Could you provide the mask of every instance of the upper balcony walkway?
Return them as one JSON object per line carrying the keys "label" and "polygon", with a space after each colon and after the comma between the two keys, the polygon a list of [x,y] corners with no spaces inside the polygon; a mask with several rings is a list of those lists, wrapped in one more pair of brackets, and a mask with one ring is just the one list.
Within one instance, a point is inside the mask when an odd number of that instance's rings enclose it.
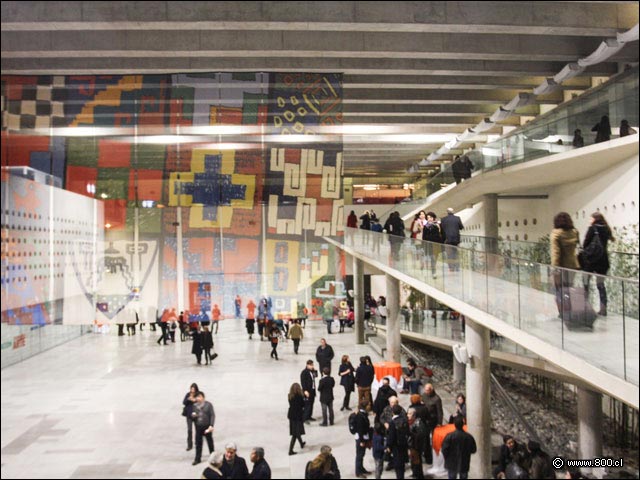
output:
{"label": "upper balcony walkway", "polygon": [[594,289],[597,275],[555,268],[545,265],[493,254],[398,237],[356,229],[348,229],[344,238],[326,237],[327,241],[349,254],[419,290],[504,337],[521,346],[576,378],[578,382],[587,384],[638,409],[639,346],[638,297],[638,281],[611,277],[602,277],[609,294],[609,317],[598,317],[591,329],[569,329],[559,317],[553,278],[554,272],[561,272],[567,286],[562,289],[560,298],[572,288],[583,290],[586,282]]}

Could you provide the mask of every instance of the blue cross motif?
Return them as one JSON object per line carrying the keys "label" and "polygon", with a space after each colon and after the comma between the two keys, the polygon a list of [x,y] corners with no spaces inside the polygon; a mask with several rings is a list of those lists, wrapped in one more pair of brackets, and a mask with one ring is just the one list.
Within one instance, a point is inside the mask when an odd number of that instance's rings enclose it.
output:
{"label": "blue cross motif", "polygon": [[[203,212],[203,219],[213,221],[217,220],[218,206],[231,204],[231,200],[236,199],[244,199],[246,194],[246,185],[239,185],[233,184],[231,175],[225,175],[220,173],[221,167],[222,155],[205,155],[205,172],[194,174],[194,183],[182,183],[182,194],[192,195],[193,203],[204,205]],[[178,183],[174,183],[174,193],[178,195]]]}

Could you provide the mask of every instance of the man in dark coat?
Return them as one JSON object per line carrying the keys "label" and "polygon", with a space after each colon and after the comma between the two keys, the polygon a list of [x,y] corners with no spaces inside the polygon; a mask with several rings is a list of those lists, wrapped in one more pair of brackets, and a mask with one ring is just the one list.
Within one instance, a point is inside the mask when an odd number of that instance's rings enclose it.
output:
{"label": "man in dark coat", "polygon": [[366,452],[366,444],[371,440],[370,433],[370,424],[366,410],[367,402],[361,402],[355,418],[355,441],[356,449],[355,472],[357,478],[367,478],[366,474],[372,473],[364,469],[363,462],[364,456]]}
{"label": "man in dark coat", "polygon": [[335,385],[335,380],[331,377],[329,368],[325,367],[322,371],[323,375],[318,386],[318,390],[320,393],[320,400],[322,411],[323,421],[319,426],[327,426],[327,409],[329,414],[329,424],[334,425],[334,420],[333,399],[334,401],[333,389]]}
{"label": "man in dark coat", "polygon": [[494,470],[493,473],[494,478],[499,478],[500,474],[505,474],[507,466],[512,463],[516,457],[521,457],[525,454],[523,446],[517,443],[513,437],[509,435],[503,435],[503,445],[501,446],[498,464]]}
{"label": "man in dark coat", "polygon": [[204,351],[205,355],[205,364],[210,364],[213,359],[211,353],[212,348],[213,350],[214,344],[211,331],[209,331],[208,326],[204,326],[201,335],[202,350]]}
{"label": "man in dark coat", "polygon": [[323,373],[324,368],[328,368],[331,373],[331,362],[334,357],[334,352],[331,346],[327,344],[326,340],[323,337],[321,340],[321,345],[317,348],[316,355],[316,359],[319,364],[319,370]]}
{"label": "man in dark coat", "polygon": [[427,410],[428,415],[427,420],[428,421],[427,425],[430,433],[432,433],[436,426],[442,425],[443,417],[442,401],[435,391],[432,384],[425,385],[424,392],[421,398]]}
{"label": "man in dark coat", "polygon": [[462,416],[457,416],[454,421],[456,430],[448,434],[445,438],[442,445],[442,451],[445,461],[445,468],[447,469],[449,479],[455,479],[459,475],[460,479],[467,479],[468,475],[470,460],[470,456],[477,451],[474,437],[463,430],[464,422]]}
{"label": "man in dark coat", "polygon": [[372,408],[371,385],[375,377],[375,371],[369,357],[364,356],[360,358],[360,364],[356,370],[355,379],[355,383],[358,388],[358,404],[365,402],[367,405],[366,409],[369,410]]}
{"label": "man in dark coat", "polygon": [[408,460],[408,446],[409,428],[407,419],[401,415],[402,409],[399,404],[393,408],[393,417],[387,432],[387,451],[393,454],[394,462],[393,462],[396,474],[396,479],[404,479],[405,464]]}
{"label": "man in dark coat", "polygon": [[460,156],[456,156],[452,164],[451,165],[451,173],[456,183],[457,184],[461,183],[463,177],[462,170],[463,168]]}
{"label": "man in dark coat", "polygon": [[192,353],[196,356],[198,364],[201,364],[201,360],[203,348],[202,341],[202,335],[198,328],[192,331],[192,342],[193,340],[192,349]]}
{"label": "man in dark coat", "polygon": [[379,421],[380,416],[383,412],[385,408],[389,405],[389,398],[393,396],[397,397],[397,392],[390,387],[389,380],[386,376],[382,380],[382,386],[378,390],[376,398],[374,402],[373,409],[376,415],[376,421]]}
{"label": "man in dark coat", "polygon": [[249,474],[246,462],[244,458],[237,456],[237,447],[235,443],[231,442],[225,446],[224,460],[220,469],[225,479],[248,479]]}
{"label": "man in dark coat", "polygon": [[[459,216],[454,215],[454,212],[452,208],[447,208],[447,216],[443,217],[440,224],[445,245],[457,246],[460,242],[460,230],[464,229],[464,227]],[[459,265],[457,265],[458,252],[457,248],[445,247],[449,264],[449,271],[459,270]]]}
{"label": "man in dark coat", "polygon": [[474,168],[473,164],[466,154],[460,158],[460,168],[461,178],[465,180],[471,178],[471,172]]}
{"label": "man in dark coat", "polygon": [[305,399],[304,420],[307,421],[316,421],[312,416],[314,403],[316,394],[315,379],[317,376],[317,372],[314,368],[313,360],[308,360],[305,369],[301,372],[300,381]]}
{"label": "man in dark coat", "polygon": [[252,471],[249,476],[250,479],[271,479],[271,472],[270,467],[264,458],[264,449],[261,447],[256,447],[252,449],[250,456],[250,460],[254,465]]}

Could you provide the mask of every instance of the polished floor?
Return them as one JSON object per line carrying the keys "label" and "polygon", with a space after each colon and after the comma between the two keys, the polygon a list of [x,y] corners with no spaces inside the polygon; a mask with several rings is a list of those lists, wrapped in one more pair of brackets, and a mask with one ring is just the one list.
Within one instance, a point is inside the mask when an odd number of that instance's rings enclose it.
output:
{"label": "polished floor", "polygon": [[[188,342],[160,346],[155,343],[160,333],[146,331],[131,337],[117,337],[113,331],[109,335],[90,334],[2,370],[2,478],[198,478],[207,464],[192,466],[193,452],[186,452],[186,425],[181,413],[181,402],[191,382],[196,382],[214,405],[217,421],[213,439],[218,450],[231,440],[237,443],[240,455],[248,461],[251,447],[263,446],[275,478],[303,478],[306,463],[316,455],[323,444],[331,445],[344,478],[354,478],[354,443],[347,426],[347,412],[338,411],[344,395],[341,387],[336,388],[336,426],[324,428],[316,422],[306,427],[306,448],[296,456],[288,456],[287,392],[292,382],[297,382],[307,359],[313,358],[320,338],[327,334],[321,322],[308,322],[299,355],[294,355],[291,342],[280,343],[278,362],[269,358],[270,347],[267,341],[248,340],[240,320],[224,320],[215,339],[215,350],[219,355],[212,366],[197,365]],[[337,368],[341,354],[349,354],[355,364],[360,355],[369,354],[375,362],[381,359],[366,345],[354,345],[354,333],[348,328],[346,333],[332,335],[327,339],[337,354],[333,364]],[[374,463],[369,450],[364,467],[373,471]],[[321,419],[320,405],[316,401],[314,416]],[[453,400],[443,395],[445,411]],[[401,395],[401,404],[408,405],[408,395]],[[393,472],[385,472],[384,478],[393,478]]]}

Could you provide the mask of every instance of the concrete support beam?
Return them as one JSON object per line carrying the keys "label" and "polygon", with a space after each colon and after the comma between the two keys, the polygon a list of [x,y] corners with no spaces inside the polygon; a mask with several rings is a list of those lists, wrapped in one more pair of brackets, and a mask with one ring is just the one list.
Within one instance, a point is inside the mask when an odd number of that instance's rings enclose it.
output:
{"label": "concrete support beam", "polygon": [[[598,457],[602,457],[602,423],[603,419],[602,408],[602,394],[582,387],[577,387],[578,444],[578,453],[577,458],[586,459]],[[582,474],[593,474],[598,478],[602,478],[602,469],[582,468]]]}
{"label": "concrete support beam", "polygon": [[[482,205],[484,225],[484,233],[485,237],[496,239],[498,238],[498,220],[498,194],[493,193],[483,195],[482,200]],[[490,244],[486,246],[488,251],[492,253],[497,253],[497,245]]]}
{"label": "concrete support beam", "polygon": [[386,336],[387,356],[386,360],[394,362],[400,362],[401,356],[401,341],[399,315],[400,289],[400,283],[398,279],[388,274],[385,274],[387,295],[386,297],[387,315],[387,332]]}
{"label": "concrete support beam", "polygon": [[466,369],[465,365],[456,360],[455,356],[453,356],[453,378],[454,382],[459,383],[464,382],[466,377]]}
{"label": "concrete support beam", "polygon": [[356,344],[365,344],[364,327],[365,329],[364,320],[364,262],[352,256],[353,266],[354,294],[355,335],[356,339]]}
{"label": "concrete support beam", "polygon": [[467,317],[466,322],[466,346],[470,361],[466,368],[467,426],[477,445],[477,453],[471,456],[470,473],[470,478],[491,478],[491,421],[490,398],[490,343],[489,330]]}

